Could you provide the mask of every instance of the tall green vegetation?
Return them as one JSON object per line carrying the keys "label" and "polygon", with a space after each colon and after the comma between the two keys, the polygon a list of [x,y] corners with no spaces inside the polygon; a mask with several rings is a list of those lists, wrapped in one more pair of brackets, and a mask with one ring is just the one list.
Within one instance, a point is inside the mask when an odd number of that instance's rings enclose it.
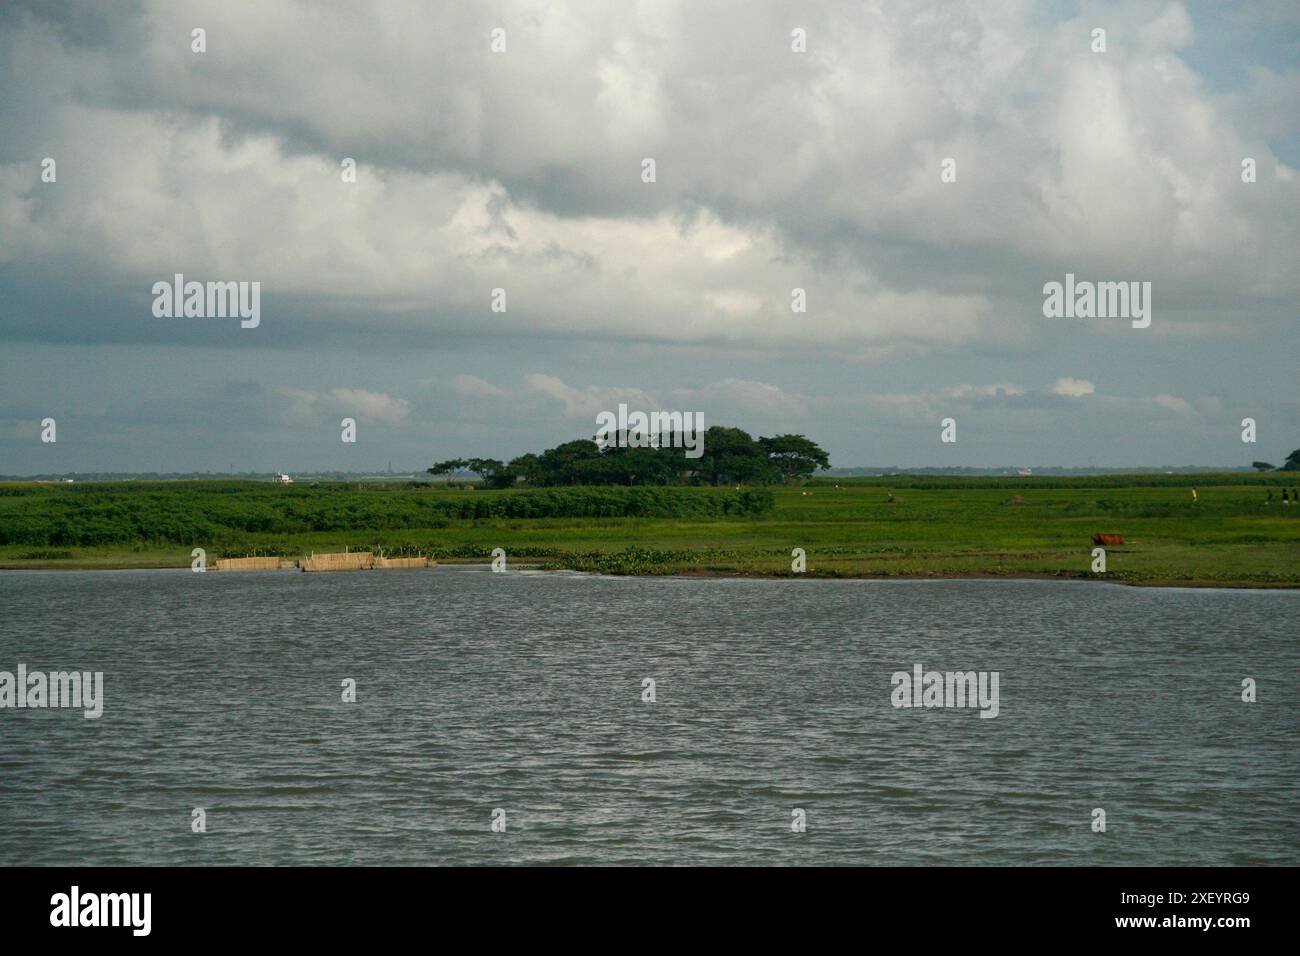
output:
{"label": "tall green vegetation", "polygon": [[379,548],[392,555],[423,554],[443,560],[486,560],[496,547],[543,565],[618,573],[693,573],[792,574],[792,548],[806,550],[807,576],[939,574],[1089,576],[1093,533],[1120,533],[1128,543],[1109,549],[1107,579],[1116,581],[1300,587],[1300,507],[1280,507],[1278,489],[1294,487],[1296,471],[1261,473],[1000,477],[904,476],[815,478],[803,485],[754,488],[646,486],[563,487],[504,490],[429,488],[427,482],[273,484],[239,480],[0,485],[0,567],[189,567],[192,547],[204,547],[211,558]]}
{"label": "tall green vegetation", "polygon": [[430,489],[427,483],[330,483],[281,485],[257,481],[130,481],[77,484],[0,484],[0,567],[188,567],[196,545],[212,558],[276,554],[292,559],[313,550],[381,549],[390,554],[423,554],[447,561],[485,561],[495,548],[554,567],[632,574],[695,572],[791,575],[793,547],[807,551],[807,576],[900,575],[1044,575],[1087,578],[1094,533],[1121,533],[1128,544],[1109,549],[1108,579],[1143,583],[1300,586],[1300,507],[1280,507],[1277,489],[1294,486],[1296,472],[1007,477],[904,476],[820,479],[798,486],[696,488],[650,485],[512,489]]}
{"label": "tall green vegetation", "polygon": [[806,436],[790,434],[755,439],[740,428],[713,426],[704,432],[700,457],[687,457],[672,435],[661,436],[657,447],[638,447],[625,443],[612,443],[602,448],[593,440],[573,440],[537,454],[529,452],[506,463],[493,459],[449,459],[427,469],[430,474],[451,476],[466,472],[477,473],[490,488],[509,488],[520,485],[542,488],[566,486],[761,485],[801,481],[830,466],[827,453]]}
{"label": "tall green vegetation", "polygon": [[0,545],[93,546],[126,542],[151,542],[198,545],[249,534],[289,535],[322,532],[386,532],[447,527],[450,523],[493,519],[576,518],[712,518],[762,515],[773,507],[772,493],[763,489],[727,489],[644,487],[552,488],[495,493],[471,492],[437,493],[403,486],[332,484],[314,487],[238,481],[0,486]]}

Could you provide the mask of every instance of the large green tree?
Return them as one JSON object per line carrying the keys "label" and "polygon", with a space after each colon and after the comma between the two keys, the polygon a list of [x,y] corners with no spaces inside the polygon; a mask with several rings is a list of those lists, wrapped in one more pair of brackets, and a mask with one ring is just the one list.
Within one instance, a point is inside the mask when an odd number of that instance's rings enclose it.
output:
{"label": "large green tree", "polygon": [[1300,447],[1290,453],[1282,466],[1277,470],[1288,471],[1295,471],[1300,470]]}
{"label": "large green tree", "polygon": [[739,483],[762,483],[773,479],[777,472],[763,447],[742,429],[719,426],[714,426],[707,429],[704,435],[702,456],[697,460],[700,478],[708,484]]}
{"label": "large green tree", "polygon": [[550,485],[603,484],[600,465],[601,451],[592,439],[570,441],[545,451],[538,457],[537,470],[540,484]]}
{"label": "large green tree", "polygon": [[540,459],[535,453],[527,453],[510,461],[506,467],[516,480],[522,481],[530,485],[537,485],[544,484],[541,480]]}
{"label": "large green tree", "polygon": [[601,474],[608,483],[629,485],[668,484],[676,477],[683,456],[681,450],[661,447],[644,447],[610,446],[603,451],[601,457]]}
{"label": "large green tree", "polygon": [[478,458],[472,458],[467,461],[468,469],[478,474],[488,486],[496,488],[505,488],[515,483],[515,477],[506,467],[504,463],[496,459]]}
{"label": "large green tree", "polygon": [[786,434],[758,440],[776,469],[787,482],[810,477],[819,468],[829,468],[829,455],[815,443],[802,435]]}

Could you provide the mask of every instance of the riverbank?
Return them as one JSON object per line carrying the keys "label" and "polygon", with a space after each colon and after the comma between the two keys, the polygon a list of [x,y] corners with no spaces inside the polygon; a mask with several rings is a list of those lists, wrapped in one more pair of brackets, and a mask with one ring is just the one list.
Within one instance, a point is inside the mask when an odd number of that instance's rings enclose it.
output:
{"label": "riverbank", "polygon": [[[696,567],[674,568],[668,564],[637,571],[578,569],[560,560],[544,562],[531,560],[510,565],[509,569],[555,573],[603,574],[622,576],[632,573],[639,576],[745,580],[780,579],[820,580],[931,581],[993,580],[1008,581],[1083,581],[1132,587],[1255,590],[1300,590],[1300,582],[1281,580],[1203,579],[1179,577],[1137,577],[1128,575],[1015,572],[999,573],[983,571],[940,571],[928,573],[854,572],[811,569],[804,574],[778,570],[762,571],[739,569],[700,569]],[[77,559],[63,562],[0,562],[0,571],[91,571],[180,570],[183,566],[166,560],[143,564],[129,559],[120,560]],[[477,559],[453,559],[434,562],[430,570],[442,565],[469,567],[489,567],[489,562]]]}
{"label": "riverbank", "polygon": [[[422,554],[444,563],[485,562],[501,547],[509,562],[612,574],[793,576],[794,549],[803,549],[807,577],[920,578],[1089,578],[1141,585],[1229,587],[1300,587],[1300,506],[1280,507],[1280,479],[1239,474],[1228,476],[1110,476],[1068,479],[882,478],[814,482],[802,487],[773,489],[770,503],[761,513],[719,514],[732,506],[713,489],[688,489],[653,505],[693,512],[672,516],[446,517],[522,510],[579,511],[609,502],[579,489],[510,500],[508,492],[471,491],[405,484],[290,486],[225,481],[56,485],[0,484],[0,569],[106,569],[190,567],[192,548],[203,547],[207,560],[258,555],[291,558],[315,552],[380,549],[392,556]],[[1093,574],[1093,533],[1122,533],[1126,544],[1106,547],[1106,572]]]}

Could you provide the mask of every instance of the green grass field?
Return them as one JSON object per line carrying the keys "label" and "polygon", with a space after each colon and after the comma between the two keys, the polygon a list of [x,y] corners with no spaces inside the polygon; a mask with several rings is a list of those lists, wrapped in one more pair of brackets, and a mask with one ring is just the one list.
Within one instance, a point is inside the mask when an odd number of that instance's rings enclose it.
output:
{"label": "green grass field", "polygon": [[[1300,484],[1300,474],[1143,475],[1078,478],[878,478],[817,481],[742,500],[733,489],[666,489],[667,495],[631,498],[605,489],[562,489],[495,503],[492,498],[522,493],[386,484],[277,485],[234,481],[0,485],[0,568],[114,568],[189,567],[191,547],[204,547],[209,558],[383,547],[389,553],[422,552],[446,561],[486,561],[494,548],[504,548],[511,563],[612,573],[689,573],[791,575],[792,548],[805,549],[808,576],[1015,576],[1090,577],[1093,532],[1120,533],[1127,543],[1107,548],[1107,580],[1151,585],[1300,586],[1300,505],[1281,507],[1281,488]],[[461,517],[506,511],[545,512],[572,512],[564,517]],[[612,509],[635,508],[657,516],[602,516]]]}

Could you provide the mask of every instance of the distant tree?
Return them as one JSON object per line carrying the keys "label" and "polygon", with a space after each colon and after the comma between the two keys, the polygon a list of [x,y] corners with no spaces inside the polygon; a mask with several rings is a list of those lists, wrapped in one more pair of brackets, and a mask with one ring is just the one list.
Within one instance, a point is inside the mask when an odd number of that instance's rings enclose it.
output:
{"label": "distant tree", "polygon": [[516,479],[531,485],[542,485],[540,474],[539,457],[533,453],[528,453],[510,461],[506,469],[514,475]]}
{"label": "distant tree", "polygon": [[468,460],[467,465],[469,470],[479,475],[488,487],[501,488],[508,487],[515,483],[515,476],[506,467],[504,463],[495,459],[473,458]]}
{"label": "distant tree", "polygon": [[769,438],[759,438],[758,442],[768,455],[769,459],[782,477],[787,482],[809,477],[819,468],[829,468],[829,454],[803,435],[786,434]]}
{"label": "distant tree", "polygon": [[737,483],[761,483],[771,480],[777,473],[764,448],[742,429],[714,426],[707,429],[704,435],[703,455],[698,461],[700,477],[709,484]]}
{"label": "distant tree", "polygon": [[1300,447],[1290,453],[1282,466],[1276,470],[1285,471],[1295,471],[1300,470]]}
{"label": "distant tree", "polygon": [[601,451],[592,439],[568,441],[539,455],[537,464],[540,483],[551,486],[578,484],[603,484],[600,466]]}
{"label": "distant tree", "polygon": [[1252,461],[1252,467],[1261,472],[1274,470],[1276,466],[1270,463],[1261,461]]}
{"label": "distant tree", "polygon": [[654,484],[668,484],[676,478],[685,459],[680,449],[668,447],[632,447],[615,445],[606,448],[601,455],[601,473],[606,482],[613,484],[631,485]]}
{"label": "distant tree", "polygon": [[537,454],[527,453],[506,463],[493,459],[450,459],[426,469],[432,475],[478,474],[487,487],[508,488],[520,482],[535,487],[583,485],[617,485],[762,484],[805,477],[830,464],[826,452],[803,435],[784,435],[756,440],[742,429],[714,426],[696,437],[702,440],[702,448],[692,442],[689,449],[700,448],[700,457],[689,457],[683,436],[661,433],[655,446],[631,445],[623,435],[603,447],[590,438],[566,442]]}
{"label": "distant tree", "polygon": [[449,459],[426,469],[427,473],[435,476],[444,475],[451,477],[467,469],[469,463],[464,459]]}
{"label": "distant tree", "polygon": [[469,459],[449,459],[426,469],[427,473],[434,475],[445,475],[452,477],[462,473],[474,473],[479,475],[486,484],[495,487],[506,487],[514,483],[514,476],[510,469],[499,460],[482,458],[473,458]]}

